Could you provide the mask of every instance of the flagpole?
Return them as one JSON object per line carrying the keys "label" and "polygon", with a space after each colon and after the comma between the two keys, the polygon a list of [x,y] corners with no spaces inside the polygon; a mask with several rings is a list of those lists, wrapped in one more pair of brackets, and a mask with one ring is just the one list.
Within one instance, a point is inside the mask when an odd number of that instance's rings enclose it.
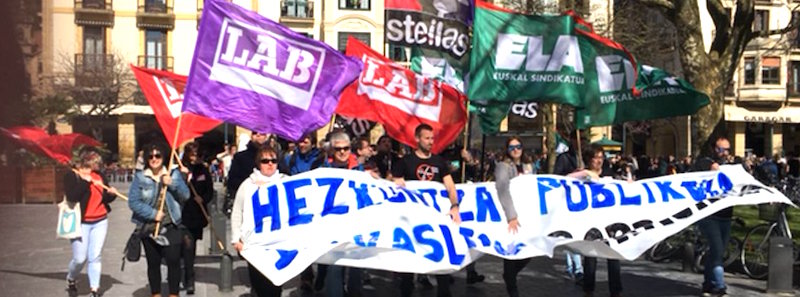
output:
{"label": "flagpole", "polygon": [[[170,148],[171,152],[166,174],[169,176],[171,168],[173,164],[174,159],[173,154],[175,154],[175,150],[173,146],[177,143],[178,136],[182,122],[183,116],[182,113],[178,120],[174,133],[172,142],[170,144]],[[161,192],[158,212],[163,212],[166,196],[167,184],[162,184],[161,188]],[[161,221],[157,221],[153,236],[154,237],[158,236],[160,227]]]}
{"label": "flagpole", "polygon": [[[468,146],[469,138],[469,132],[471,123],[470,119],[469,106],[469,104],[467,100],[466,106],[465,113],[467,121],[467,125],[465,127],[464,135],[463,150],[467,150]],[[463,157],[461,159],[460,157],[461,163],[461,183],[465,183],[466,182],[465,178],[466,172],[466,165],[467,165]]]}
{"label": "flagpole", "polygon": [[578,166],[581,168],[586,169],[583,161],[581,155],[581,138],[580,129],[576,128],[577,145],[576,158],[577,156]]}
{"label": "flagpole", "polygon": [[[226,249],[224,245],[217,234],[214,228],[210,217],[207,211],[202,203],[197,203],[195,200],[195,203],[199,206],[202,213],[206,219],[209,224],[209,228],[217,243],[220,248],[220,250],[225,251]],[[199,196],[194,186],[189,179],[189,176],[187,176],[187,183],[194,197],[199,197]],[[184,167],[189,168],[183,164],[181,159],[177,157],[177,152],[173,151],[173,155],[176,159],[180,167]]]}
{"label": "flagpole", "polygon": [[[128,199],[129,201],[128,197],[122,194],[117,191],[116,194],[116,196],[121,198],[127,201]],[[98,185],[107,191],[111,191],[111,188],[102,183]],[[80,174],[76,169],[72,168],[72,171],[77,174],[80,175]]]}

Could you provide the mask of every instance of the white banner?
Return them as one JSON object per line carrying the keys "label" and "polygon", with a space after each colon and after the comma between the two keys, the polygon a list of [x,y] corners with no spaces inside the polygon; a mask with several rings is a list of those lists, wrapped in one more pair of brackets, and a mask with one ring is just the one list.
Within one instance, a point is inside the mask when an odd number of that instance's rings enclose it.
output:
{"label": "white banner", "polygon": [[758,182],[738,165],[722,166],[720,171],[679,174],[629,183],[610,179],[595,184],[555,175],[527,175],[511,180],[511,191],[521,227],[518,234],[509,234],[505,216],[496,194],[494,183],[457,184],[462,222],[456,226],[447,215],[450,205],[443,185],[435,182],[407,182],[407,190],[387,181],[374,179],[364,172],[325,168],[286,178],[279,183],[259,187],[243,184],[239,193],[245,199],[242,232],[245,243],[242,255],[276,284],[282,284],[297,275],[313,262],[414,273],[449,273],[459,270],[485,253],[511,260],[552,254],[555,247],[563,245],[584,255],[633,260],[655,243],[720,210],[731,206],[774,202],[791,203],[783,194]]}

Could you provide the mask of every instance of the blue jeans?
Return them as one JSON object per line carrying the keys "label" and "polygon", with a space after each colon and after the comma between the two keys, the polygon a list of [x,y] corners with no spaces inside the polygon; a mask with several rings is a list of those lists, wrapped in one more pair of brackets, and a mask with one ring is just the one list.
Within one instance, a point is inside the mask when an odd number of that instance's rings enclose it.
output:
{"label": "blue jeans", "polygon": [[100,285],[101,271],[101,253],[107,233],[108,225],[108,220],[104,219],[93,223],[82,223],[81,238],[71,239],[71,244],[73,255],[68,267],[67,280],[75,280],[88,258],[88,266],[87,271],[90,288],[95,291],[99,289]]}
{"label": "blue jeans", "polygon": [[572,253],[568,251],[566,253],[566,271],[570,276],[574,277],[578,275],[583,273],[581,255],[579,254]]}
{"label": "blue jeans", "polygon": [[731,219],[712,217],[708,217],[698,221],[698,227],[708,242],[709,248],[709,253],[705,260],[704,281],[703,288],[725,289],[723,261],[724,253],[725,248],[729,239],[731,227]]}

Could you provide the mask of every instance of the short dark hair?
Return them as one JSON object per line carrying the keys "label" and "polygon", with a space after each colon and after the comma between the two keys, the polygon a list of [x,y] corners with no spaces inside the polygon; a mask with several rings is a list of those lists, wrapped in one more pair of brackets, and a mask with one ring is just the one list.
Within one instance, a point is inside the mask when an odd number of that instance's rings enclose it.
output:
{"label": "short dark hair", "polygon": [[187,143],[184,147],[184,152],[183,156],[182,161],[185,164],[189,162],[189,158],[191,154],[195,154],[199,160],[200,157],[199,152],[199,144],[196,142],[189,142],[191,143]]}
{"label": "short dark hair", "polygon": [[261,159],[263,155],[267,154],[271,154],[276,156],[277,159],[278,155],[276,151],[271,147],[267,146],[264,146],[259,149],[255,155],[255,161],[254,159],[257,169],[258,167]]}
{"label": "short dark hair", "polygon": [[429,131],[433,131],[433,127],[427,124],[423,123],[421,124],[419,124],[415,129],[415,137],[419,137],[422,131],[425,130]]}
{"label": "short dark hair", "polygon": [[603,153],[604,153],[604,149],[601,146],[593,144],[583,149],[582,156],[584,164],[584,166],[589,166],[587,165],[591,163],[591,161],[598,152]]}

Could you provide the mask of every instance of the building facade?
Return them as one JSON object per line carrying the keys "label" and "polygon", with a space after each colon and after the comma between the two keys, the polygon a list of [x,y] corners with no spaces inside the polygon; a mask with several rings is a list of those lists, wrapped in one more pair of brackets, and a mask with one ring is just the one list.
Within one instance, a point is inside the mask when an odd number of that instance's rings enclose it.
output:
{"label": "building facade", "polygon": [[[74,82],[80,85],[83,72],[102,67],[108,67],[111,61],[170,71],[182,75],[188,75],[203,9],[204,0],[42,0],[41,40],[41,72],[32,79],[38,82],[47,82],[60,75],[74,73]],[[352,35],[380,52],[386,52],[383,35],[384,19],[383,1],[355,0],[231,0],[231,2],[279,22],[296,31],[314,39],[323,41],[335,48],[343,50],[348,35]],[[78,132],[88,134],[99,131],[103,142],[122,165],[133,164],[138,148],[151,141],[163,140],[163,136],[150,108],[134,88],[124,91],[137,99],[112,111],[102,123],[98,123],[100,117],[90,116],[57,121],[56,129],[61,133]],[[218,140],[238,134],[235,128],[224,126],[208,133]],[[102,128],[90,131],[90,126]]]}

